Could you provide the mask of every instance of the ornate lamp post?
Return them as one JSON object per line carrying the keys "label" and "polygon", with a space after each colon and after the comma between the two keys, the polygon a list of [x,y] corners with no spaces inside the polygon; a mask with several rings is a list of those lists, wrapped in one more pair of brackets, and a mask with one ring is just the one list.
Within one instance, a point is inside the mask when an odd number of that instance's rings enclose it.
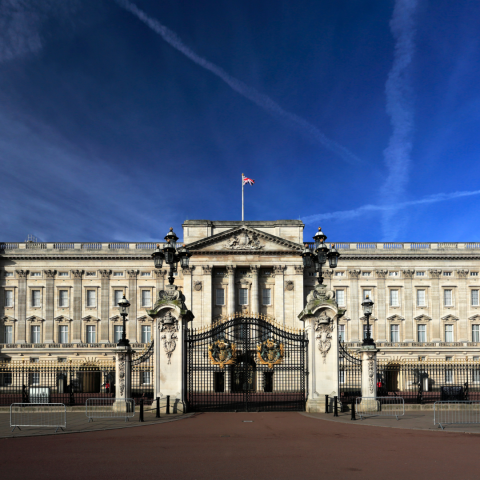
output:
{"label": "ornate lamp post", "polygon": [[117,345],[120,346],[129,347],[129,341],[126,337],[126,318],[128,314],[128,310],[130,306],[130,304],[126,298],[124,294],[123,297],[118,304],[118,305],[120,309],[120,315],[122,316],[123,320],[123,326],[122,337],[118,343]]}
{"label": "ornate lamp post", "polygon": [[161,249],[159,244],[157,244],[157,248],[152,255],[154,262],[155,268],[159,269],[163,266],[163,261],[170,266],[168,281],[170,285],[174,285],[174,273],[177,272],[177,266],[180,261],[182,269],[189,266],[189,259],[192,255],[184,245],[177,249],[176,245],[178,238],[171,227],[169,232],[165,237],[166,245]]}
{"label": "ornate lamp post", "polygon": [[370,334],[370,328],[369,319],[371,314],[372,314],[374,302],[370,299],[368,295],[367,294],[366,298],[362,304],[363,311],[367,321],[367,329],[365,338],[363,340],[363,346],[375,346],[375,344]]}
{"label": "ornate lamp post", "polygon": [[338,257],[340,256],[333,243],[330,248],[324,243],[327,237],[321,230],[320,226],[317,232],[313,238],[315,242],[315,249],[313,253],[306,244],[302,255],[304,265],[307,269],[315,265],[315,271],[319,273],[318,280],[319,285],[323,285],[323,273],[322,268],[328,259],[330,268],[335,269],[338,264]]}

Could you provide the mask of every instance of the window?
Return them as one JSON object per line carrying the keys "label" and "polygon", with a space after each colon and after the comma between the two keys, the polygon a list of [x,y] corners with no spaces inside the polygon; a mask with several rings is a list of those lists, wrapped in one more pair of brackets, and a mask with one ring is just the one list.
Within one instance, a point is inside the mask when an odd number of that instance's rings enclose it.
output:
{"label": "window", "polygon": [[141,293],[141,297],[142,307],[146,307],[151,306],[151,291],[149,290],[142,290]]}
{"label": "window", "polygon": [[311,277],[315,277],[318,276],[317,272],[310,272],[307,274]]}
{"label": "window", "polygon": [[96,273],[94,272],[86,272],[85,276],[86,275],[88,277],[92,277],[96,276]]}
{"label": "window", "polygon": [[416,274],[416,276],[424,277],[425,276],[425,272],[423,271],[417,271]]}
{"label": "window", "polygon": [[454,340],[453,329],[453,325],[449,324],[445,325],[445,342],[453,342]]}
{"label": "window", "polygon": [[36,344],[40,343],[40,326],[32,326],[31,329],[31,343]]}
{"label": "window", "polygon": [[67,358],[65,357],[58,357],[58,362],[61,363],[65,363],[67,362]]}
{"label": "window", "polygon": [[336,271],[338,272],[335,272],[335,276],[339,277],[343,277],[344,276],[344,272],[340,271]]}
{"label": "window", "polygon": [[242,305],[248,305],[248,289],[244,288],[240,288],[239,291],[239,304]]}
{"label": "window", "polygon": [[391,325],[390,330],[390,337],[391,342],[399,343],[399,325]]}
{"label": "window", "polygon": [[40,290],[32,290],[31,294],[32,296],[32,307],[40,307],[41,305],[41,303]]}
{"label": "window", "polygon": [[340,384],[344,384],[345,382],[345,373],[343,369],[339,370],[339,382]]}
{"label": "window", "polygon": [[345,340],[345,325],[338,325],[338,335],[339,341],[344,342]]}
{"label": "window", "polygon": [[448,384],[452,384],[453,382],[453,370],[449,369],[446,369],[445,372],[445,383]]}
{"label": "window", "polygon": [[96,307],[96,290],[87,290],[86,295],[87,303],[87,307]]}
{"label": "window", "polygon": [[41,277],[41,272],[32,272],[31,275],[31,277]]}
{"label": "window", "polygon": [[31,385],[39,385],[40,383],[40,372],[31,372]]}
{"label": "window", "polygon": [[417,326],[417,336],[418,342],[423,343],[427,342],[426,337],[426,325],[422,324]]}
{"label": "window", "polygon": [[389,276],[392,277],[397,277],[399,276],[399,272],[397,271],[391,271],[390,273],[389,271]]}
{"label": "window", "polygon": [[224,289],[216,289],[216,305],[225,305],[225,300]]}
{"label": "window", "polygon": [[118,303],[122,300],[123,294],[123,290],[114,290],[114,306],[118,306]]}
{"label": "window", "polygon": [[248,273],[247,270],[240,270],[239,273],[243,275],[246,275]]}
{"label": "window", "polygon": [[142,384],[146,385],[150,385],[151,384],[151,380],[150,373],[149,371],[143,371],[142,374]]}
{"label": "window", "polygon": [[479,275],[479,273],[477,272],[470,272],[470,276],[478,277]]}
{"label": "window", "polygon": [[399,299],[398,290],[394,289],[390,290],[390,306],[398,307],[399,305]]}
{"label": "window", "polygon": [[[367,325],[363,325],[363,337],[364,339],[367,338]],[[372,325],[369,325],[369,328],[370,338],[373,338],[372,333]]]}
{"label": "window", "polygon": [[421,289],[417,290],[417,306],[422,307],[426,306],[426,299],[425,290],[419,290]]}
{"label": "window", "polygon": [[63,344],[68,343],[68,326],[66,325],[61,325],[59,328],[59,343]]}
{"label": "window", "polygon": [[263,296],[262,294],[263,305],[271,305],[271,289],[263,289]]}
{"label": "window", "polygon": [[5,307],[13,307],[13,290],[5,290]]}
{"label": "window", "polygon": [[480,383],[480,370],[477,366],[476,368],[473,368],[471,374],[472,372],[472,381],[475,383]]}
{"label": "window", "polygon": [[58,275],[60,277],[68,277],[68,272],[59,272]]}
{"label": "window", "polygon": [[5,326],[4,329],[5,343],[13,343],[13,327],[11,326]]}
{"label": "window", "polygon": [[444,305],[447,306],[451,306],[453,305],[452,300],[452,290],[450,289],[445,289],[444,292]]}
{"label": "window", "polygon": [[96,343],[96,326],[94,325],[87,325],[87,343],[91,344],[92,343]]}
{"label": "window", "polygon": [[271,276],[272,272],[271,270],[264,270],[260,273],[263,275],[267,276]]}
{"label": "window", "polygon": [[13,382],[12,380],[13,376],[12,377],[12,372],[3,372],[3,374],[0,374],[0,386],[11,386]]}
{"label": "window", "polygon": [[448,277],[452,276],[451,272],[445,271],[443,272],[443,276],[447,276]]}
{"label": "window", "polygon": [[115,277],[122,277],[124,275],[123,272],[114,272],[113,275]]}
{"label": "window", "polygon": [[474,306],[479,306],[479,290],[475,289],[476,290],[471,290],[471,305]]}
{"label": "window", "polygon": [[149,272],[141,272],[141,277],[150,277],[151,275],[151,273]]}
{"label": "window", "polygon": [[115,325],[114,328],[114,343],[118,343],[121,340],[123,331],[123,326],[121,325]]}
{"label": "window", "polygon": [[340,306],[344,306],[346,305],[345,300],[345,290],[341,289],[343,290],[336,290],[336,296],[337,304]]}
{"label": "window", "polygon": [[5,272],[5,277],[12,277],[14,276],[13,272]]}
{"label": "window", "polygon": [[366,300],[367,298],[367,297],[372,300],[373,300],[371,290],[363,290],[363,300]]}
{"label": "window", "polygon": [[472,341],[475,342],[480,342],[480,325],[472,325]]}
{"label": "window", "polygon": [[141,331],[141,335],[142,343],[150,343],[151,339],[151,326],[149,325],[147,326],[142,326]]}
{"label": "window", "polygon": [[59,290],[59,307],[67,307],[68,305],[68,290]]}
{"label": "window", "polygon": [[371,274],[370,272],[362,272],[362,276],[364,277],[368,277],[372,275]]}

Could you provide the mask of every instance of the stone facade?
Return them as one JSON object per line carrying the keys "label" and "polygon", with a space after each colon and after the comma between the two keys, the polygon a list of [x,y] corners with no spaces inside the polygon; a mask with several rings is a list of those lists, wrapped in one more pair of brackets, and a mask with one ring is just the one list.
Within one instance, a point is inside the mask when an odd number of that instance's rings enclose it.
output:
{"label": "stone facade", "polygon": [[[151,256],[155,243],[34,243],[0,243],[0,356],[18,359],[27,356],[102,358],[111,354],[121,322],[116,300],[125,293],[131,304],[127,325],[127,336],[133,344],[138,346],[153,333],[153,321],[148,313],[165,284],[167,269],[155,270]],[[382,356],[398,358],[470,358],[480,355],[480,243],[336,243],[341,256],[336,271],[326,269],[325,280],[329,289],[334,291],[340,308],[347,310],[339,322],[339,332],[353,348],[360,346],[365,324],[361,307],[362,298],[368,293],[375,303],[371,319],[372,333]],[[315,272],[304,270],[301,257],[304,224],[297,220],[249,222],[190,220],[183,224],[184,241],[193,254],[189,269],[179,270],[175,283],[182,290],[187,307],[194,313],[193,327],[204,327],[222,316],[238,312],[262,313],[275,318],[280,324],[291,327],[303,327],[297,316],[306,305],[306,299],[316,283]]]}

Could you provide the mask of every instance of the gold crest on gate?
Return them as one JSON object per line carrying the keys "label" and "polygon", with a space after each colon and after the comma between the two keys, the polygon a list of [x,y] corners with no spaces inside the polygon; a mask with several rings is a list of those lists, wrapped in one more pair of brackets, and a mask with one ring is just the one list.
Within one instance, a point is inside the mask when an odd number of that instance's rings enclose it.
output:
{"label": "gold crest on gate", "polygon": [[261,364],[266,364],[271,370],[275,364],[279,364],[283,361],[284,355],[284,345],[277,342],[270,338],[263,342],[257,345],[257,355],[259,360]]}
{"label": "gold crest on gate", "polygon": [[210,360],[213,365],[219,365],[221,369],[224,369],[224,365],[235,364],[236,360],[236,348],[235,344],[229,342],[224,338],[220,338],[208,347],[208,353]]}

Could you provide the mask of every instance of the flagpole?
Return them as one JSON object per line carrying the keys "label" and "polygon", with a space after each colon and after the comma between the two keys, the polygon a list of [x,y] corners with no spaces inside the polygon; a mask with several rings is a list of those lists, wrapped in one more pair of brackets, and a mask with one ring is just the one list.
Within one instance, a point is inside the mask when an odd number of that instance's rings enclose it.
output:
{"label": "flagpole", "polygon": [[242,172],[242,223],[244,220],[244,175]]}

